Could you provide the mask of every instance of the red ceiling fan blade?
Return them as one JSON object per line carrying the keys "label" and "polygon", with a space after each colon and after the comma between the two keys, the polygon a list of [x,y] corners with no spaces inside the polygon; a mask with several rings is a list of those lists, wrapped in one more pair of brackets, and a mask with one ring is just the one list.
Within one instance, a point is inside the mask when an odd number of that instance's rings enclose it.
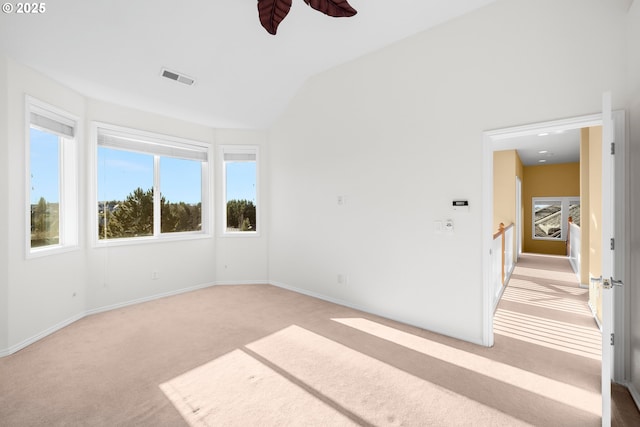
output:
{"label": "red ceiling fan blade", "polygon": [[354,16],[357,12],[354,8],[350,6],[346,0],[303,0],[313,8],[329,16],[336,17],[349,17]]}
{"label": "red ceiling fan blade", "polygon": [[262,25],[270,34],[275,35],[279,24],[286,16],[288,14],[292,4],[292,0],[258,0],[258,5],[259,18]]}

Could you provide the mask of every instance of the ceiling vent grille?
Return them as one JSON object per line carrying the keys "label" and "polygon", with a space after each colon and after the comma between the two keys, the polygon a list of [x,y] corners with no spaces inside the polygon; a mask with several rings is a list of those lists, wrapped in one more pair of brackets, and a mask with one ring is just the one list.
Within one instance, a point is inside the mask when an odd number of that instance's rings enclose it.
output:
{"label": "ceiling vent grille", "polygon": [[161,74],[161,76],[190,86],[194,84],[195,80],[194,79],[183,74],[168,70],[169,69],[163,68]]}

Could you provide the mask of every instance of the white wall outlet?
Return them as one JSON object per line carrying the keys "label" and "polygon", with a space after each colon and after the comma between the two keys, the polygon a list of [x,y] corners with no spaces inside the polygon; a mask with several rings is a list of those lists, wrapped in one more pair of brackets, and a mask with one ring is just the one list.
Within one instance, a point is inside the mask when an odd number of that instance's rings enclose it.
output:
{"label": "white wall outlet", "polygon": [[154,280],[158,280],[159,278],[159,272],[157,271],[153,271],[151,275],[151,279]]}
{"label": "white wall outlet", "polygon": [[344,274],[340,273],[337,276],[337,283],[340,284],[347,284],[348,280],[348,276]]}
{"label": "white wall outlet", "polygon": [[345,205],[346,201],[346,197],[342,195],[338,195],[337,198],[337,203],[340,207],[341,206]]}

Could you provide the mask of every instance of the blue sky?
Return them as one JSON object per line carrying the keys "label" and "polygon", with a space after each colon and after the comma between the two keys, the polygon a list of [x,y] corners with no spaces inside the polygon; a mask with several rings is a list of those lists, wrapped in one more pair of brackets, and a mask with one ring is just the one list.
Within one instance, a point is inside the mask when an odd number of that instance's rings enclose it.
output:
{"label": "blue sky", "polygon": [[227,200],[231,200],[235,199],[242,200],[248,200],[253,201],[256,205],[256,190],[255,186],[256,180],[256,162],[227,162],[226,169],[227,178],[226,180],[227,186],[226,190]]}
{"label": "blue sky", "polygon": [[49,202],[54,203],[59,203],[59,171],[58,136],[32,128],[30,134],[31,143],[30,150],[30,161],[31,183],[30,200],[31,204],[36,204],[42,196]]}
{"label": "blue sky", "polygon": [[[99,200],[124,200],[128,194],[139,187],[146,189],[151,188],[153,184],[153,155],[104,148],[99,146],[98,178]],[[161,157],[160,166],[160,183],[162,193],[168,202],[177,202],[196,203],[201,201],[201,172],[200,163],[196,161]],[[249,162],[232,162],[227,164],[227,199],[239,199],[256,200],[255,184],[256,180],[256,164]]]}
{"label": "blue sky", "polygon": [[[99,201],[123,200],[134,190],[139,187],[145,190],[153,187],[153,155],[98,147],[98,197]],[[58,160],[58,136],[31,128],[31,203],[35,205],[41,197],[54,203],[59,201]],[[166,199],[171,202],[197,203],[201,201],[201,170],[200,163],[196,161],[161,157],[160,174],[161,190]],[[227,175],[227,199],[242,199],[256,201],[256,162],[229,162],[226,169]]]}

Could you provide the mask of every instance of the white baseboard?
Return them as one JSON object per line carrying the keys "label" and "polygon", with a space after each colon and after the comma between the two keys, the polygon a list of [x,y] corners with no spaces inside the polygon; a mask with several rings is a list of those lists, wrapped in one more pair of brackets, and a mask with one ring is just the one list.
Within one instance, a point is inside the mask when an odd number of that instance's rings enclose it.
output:
{"label": "white baseboard", "polygon": [[595,308],[589,300],[588,305],[589,309],[590,308],[592,315],[600,331],[602,332],[602,326],[598,318],[596,309]]}
{"label": "white baseboard", "polygon": [[85,311],[84,316],[92,315],[125,307],[155,300],[198,290],[210,287],[216,285],[213,283],[206,283],[163,293],[155,294],[150,296],[127,301],[97,308]]}
{"label": "white baseboard", "polygon": [[579,274],[579,270],[578,267],[572,258],[568,257],[567,257],[574,273],[577,275]]}
{"label": "white baseboard", "polygon": [[510,271],[506,272],[504,284],[496,294],[493,306],[493,313],[495,314],[496,311],[499,303],[507,287],[513,272],[514,272],[515,268],[515,264],[511,266]]}
{"label": "white baseboard", "polygon": [[312,297],[326,301],[336,304],[341,305],[358,310],[364,311],[368,311],[348,302],[322,294],[307,290],[307,289],[297,287],[288,285],[281,282],[275,281],[268,281],[267,283],[274,286],[294,292]]}
{"label": "white baseboard", "polygon": [[25,340],[6,349],[0,351],[0,357],[4,357],[13,354],[22,349],[63,328],[85,317],[85,313],[79,313],[57,324],[52,326],[41,332]]}
{"label": "white baseboard", "polygon": [[[8,356],[67,326],[87,316],[159,299],[214,286],[262,285],[267,284],[298,293],[375,315],[410,325],[420,326],[415,324],[413,320],[387,312],[356,304],[305,289],[285,284],[277,281],[264,280],[262,281],[218,281],[214,283],[208,283],[154,295],[96,308],[84,311],[41,332],[21,342],[6,349],[0,349],[0,357]],[[480,341],[476,342],[467,338],[454,336],[452,337],[481,345]]]}
{"label": "white baseboard", "polygon": [[43,331],[12,346],[6,349],[0,349],[0,357],[8,356],[15,353],[20,350],[73,323],[87,316],[145,302],[193,291],[213,286],[213,283],[203,284],[168,292],[157,294],[150,296],[124,302],[101,307],[84,311],[75,315],[70,318],[48,328]]}
{"label": "white baseboard", "polygon": [[252,285],[262,285],[269,284],[269,280],[264,279],[266,280],[238,281],[216,281],[215,284],[217,286],[231,286]]}
{"label": "white baseboard", "polygon": [[640,409],[640,394],[636,388],[635,387],[633,383],[629,382],[628,382],[624,385],[626,385],[635,403],[637,408]]}
{"label": "white baseboard", "polygon": [[[416,324],[416,322],[410,319],[395,315],[395,314],[352,303],[347,301],[332,297],[305,289],[293,286],[280,282],[272,280],[268,282],[271,285],[294,292],[312,297],[367,313],[416,327],[423,328],[422,326]],[[461,340],[486,347],[481,340],[471,340],[467,338],[453,335],[446,335],[453,338]],[[433,330],[429,330],[435,333],[444,334],[443,332]]]}

